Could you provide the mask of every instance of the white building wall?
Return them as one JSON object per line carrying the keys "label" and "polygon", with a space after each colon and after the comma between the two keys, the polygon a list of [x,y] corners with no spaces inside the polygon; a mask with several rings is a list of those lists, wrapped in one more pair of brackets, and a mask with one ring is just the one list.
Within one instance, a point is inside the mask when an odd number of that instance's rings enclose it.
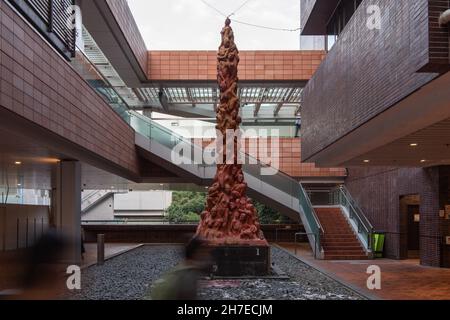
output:
{"label": "white building wall", "polygon": [[82,220],[87,221],[91,221],[95,220],[99,221],[106,220],[106,221],[110,220],[114,220],[114,196],[112,193],[110,196],[106,198],[90,209],[84,214],[82,216]]}
{"label": "white building wall", "polygon": [[172,204],[172,191],[132,191],[134,192],[112,194],[95,205],[85,212],[82,216],[82,221],[107,221],[115,219],[115,214],[126,215],[134,215],[149,216],[149,218],[153,216],[159,216],[166,211],[168,207]]}
{"label": "white building wall", "polygon": [[164,191],[136,191],[123,194],[116,194],[114,198],[114,211],[164,211],[171,205],[172,201],[172,192]]}

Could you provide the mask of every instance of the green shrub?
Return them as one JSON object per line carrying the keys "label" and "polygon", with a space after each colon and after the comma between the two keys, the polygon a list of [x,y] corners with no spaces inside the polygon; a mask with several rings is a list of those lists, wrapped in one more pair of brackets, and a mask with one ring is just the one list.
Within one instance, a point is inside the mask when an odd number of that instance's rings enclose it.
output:
{"label": "green shrub", "polygon": [[[186,222],[193,223],[200,221],[200,214],[204,211],[206,199],[206,193],[202,192],[177,191],[172,194],[172,205],[167,209],[168,219],[170,223],[184,223]],[[253,201],[258,212],[259,218],[261,224],[271,224],[290,223],[289,219],[281,215],[278,211],[274,210],[267,206],[255,201]]]}

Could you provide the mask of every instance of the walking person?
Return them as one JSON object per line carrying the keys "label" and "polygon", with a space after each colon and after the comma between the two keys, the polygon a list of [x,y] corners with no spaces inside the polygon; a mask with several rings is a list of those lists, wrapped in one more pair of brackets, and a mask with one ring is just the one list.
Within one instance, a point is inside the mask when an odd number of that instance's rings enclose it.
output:
{"label": "walking person", "polygon": [[301,127],[301,117],[299,116],[297,116],[295,123],[296,128],[295,137],[296,138],[298,138],[300,133]]}

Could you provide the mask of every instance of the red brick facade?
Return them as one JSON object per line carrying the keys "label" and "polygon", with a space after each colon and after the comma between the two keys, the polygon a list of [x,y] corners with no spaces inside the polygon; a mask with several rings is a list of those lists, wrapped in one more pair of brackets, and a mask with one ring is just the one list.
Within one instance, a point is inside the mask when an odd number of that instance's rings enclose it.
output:
{"label": "red brick facade", "polygon": [[[324,178],[328,177],[335,178],[342,178],[346,176],[346,170],[342,168],[319,168],[311,163],[301,163],[301,138],[279,138],[279,152],[271,153],[271,139],[257,138],[259,139],[248,139],[242,148],[245,148],[245,152],[253,157],[263,160],[259,155],[261,154],[267,154],[269,159],[271,156],[278,158],[278,163],[272,163],[273,167],[278,167],[280,171],[290,176],[297,178]],[[206,138],[203,142],[204,146],[210,145],[214,141]]]}
{"label": "red brick facade", "polygon": [[[241,81],[262,80],[287,80],[306,81],[310,79],[326,54],[321,51],[240,51],[239,77]],[[149,80],[210,80],[215,81],[217,78],[217,51],[150,51],[149,55],[148,76]]]}

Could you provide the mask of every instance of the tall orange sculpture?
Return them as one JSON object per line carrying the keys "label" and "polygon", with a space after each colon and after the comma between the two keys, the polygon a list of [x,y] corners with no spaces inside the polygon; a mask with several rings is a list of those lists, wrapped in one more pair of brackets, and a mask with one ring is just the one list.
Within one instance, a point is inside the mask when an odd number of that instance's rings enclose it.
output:
{"label": "tall orange sculpture", "polygon": [[[239,130],[241,119],[239,115],[240,102],[238,96],[238,76],[239,52],[234,41],[234,34],[230,25],[231,21],[227,18],[225,25],[221,33],[222,41],[218,53],[218,82],[220,90],[220,104],[217,109],[217,129],[222,135],[222,142],[218,137],[217,146],[217,151],[223,161],[217,164],[217,172],[213,184],[209,189],[205,211],[201,215],[201,221],[197,231],[197,235],[212,244],[225,245],[239,245],[246,244],[267,246],[267,241],[265,240],[258,221],[257,211],[251,201],[246,195],[247,188],[241,164],[237,163],[239,148],[238,138],[234,136],[233,141],[226,141],[227,130]],[[226,153],[227,142],[234,154],[233,163],[227,162]]]}

